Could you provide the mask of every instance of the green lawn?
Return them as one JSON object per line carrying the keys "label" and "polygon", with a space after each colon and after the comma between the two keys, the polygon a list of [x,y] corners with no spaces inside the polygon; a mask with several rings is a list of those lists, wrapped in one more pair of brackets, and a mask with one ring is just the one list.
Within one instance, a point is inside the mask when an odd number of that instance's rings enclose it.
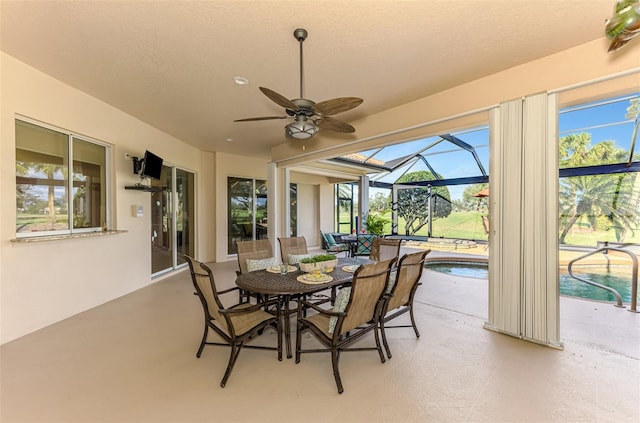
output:
{"label": "green lawn", "polygon": [[[447,218],[434,220],[432,237],[439,237],[478,240],[487,240],[487,236],[483,230],[481,214],[474,212],[452,212]],[[567,245],[586,246],[596,246],[598,241],[602,241],[617,242],[614,230],[604,231],[592,231],[586,227],[576,226],[575,229],[568,234],[565,241]],[[636,243],[640,243],[640,227],[633,232],[629,234],[624,242]],[[404,219],[399,218],[398,227],[398,234],[403,235],[404,233],[405,223]],[[427,236],[427,225],[420,229],[416,235],[423,236]],[[391,234],[391,225],[389,222],[385,227],[385,233]],[[391,222],[391,213],[389,212],[383,216]],[[348,215],[344,215],[343,220],[348,220]]]}

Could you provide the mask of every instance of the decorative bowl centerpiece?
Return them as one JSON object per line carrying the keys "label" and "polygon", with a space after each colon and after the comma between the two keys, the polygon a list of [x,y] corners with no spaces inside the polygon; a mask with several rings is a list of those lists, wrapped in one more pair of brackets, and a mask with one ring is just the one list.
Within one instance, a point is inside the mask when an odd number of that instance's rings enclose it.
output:
{"label": "decorative bowl centerpiece", "polygon": [[322,254],[302,259],[299,264],[301,271],[309,273],[316,271],[323,272],[330,272],[336,267],[338,263],[338,259],[334,255],[328,254]]}

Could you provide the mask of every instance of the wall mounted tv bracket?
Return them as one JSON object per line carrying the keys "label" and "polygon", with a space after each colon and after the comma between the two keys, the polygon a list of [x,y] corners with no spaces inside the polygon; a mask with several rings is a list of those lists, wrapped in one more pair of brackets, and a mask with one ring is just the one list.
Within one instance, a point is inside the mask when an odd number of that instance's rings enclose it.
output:
{"label": "wall mounted tv bracket", "polygon": [[131,157],[131,158],[133,162],[133,173],[136,174],[140,174],[142,167],[144,163],[144,159],[139,159],[138,157],[134,156]]}

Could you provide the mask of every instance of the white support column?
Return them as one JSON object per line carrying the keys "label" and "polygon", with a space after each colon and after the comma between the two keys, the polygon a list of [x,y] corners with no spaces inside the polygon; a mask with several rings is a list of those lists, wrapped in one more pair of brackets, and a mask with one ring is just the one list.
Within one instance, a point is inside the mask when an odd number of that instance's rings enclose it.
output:
{"label": "white support column", "polygon": [[369,211],[369,177],[365,175],[360,177],[359,183],[358,198],[358,219],[360,223],[360,232],[364,229],[366,230],[366,217]]}
{"label": "white support column", "polygon": [[277,238],[281,224],[278,220],[278,216],[281,216],[281,195],[280,193],[281,187],[278,183],[278,170],[275,163],[267,163],[267,208],[268,222],[267,227],[268,237],[272,245],[274,256],[279,260],[279,250]]}
{"label": "white support column", "polygon": [[558,213],[557,104],[556,96],[544,93],[502,104],[491,112],[490,209],[490,245],[489,318],[484,327],[534,342],[561,348],[559,337],[558,235],[557,226]]}
{"label": "white support column", "polygon": [[394,183],[392,188],[391,195],[391,199],[392,221],[392,234],[397,236],[398,232],[398,189]]}
{"label": "white support column", "polygon": [[290,176],[290,171],[288,168],[284,168],[281,173],[282,173],[282,218],[281,225],[282,223],[282,228],[280,236],[285,237],[290,237],[291,235],[290,225],[291,219],[291,209],[290,205],[291,203]]}

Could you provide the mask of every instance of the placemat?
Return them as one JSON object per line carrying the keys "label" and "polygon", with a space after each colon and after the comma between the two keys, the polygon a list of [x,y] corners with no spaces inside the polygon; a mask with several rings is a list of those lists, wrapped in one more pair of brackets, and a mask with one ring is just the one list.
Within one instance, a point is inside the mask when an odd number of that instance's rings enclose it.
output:
{"label": "placemat", "polygon": [[329,275],[325,274],[305,274],[297,277],[297,280],[302,283],[309,284],[322,284],[327,283],[333,281],[333,277]]}
{"label": "placemat", "polygon": [[[280,273],[280,267],[279,265],[277,266],[271,266],[266,269],[267,272],[274,273]],[[298,270],[297,267],[290,265],[289,265],[287,269],[288,274],[289,273],[294,272]]]}
{"label": "placemat", "polygon": [[360,265],[347,265],[342,267],[342,270],[346,272],[353,273],[356,271],[359,266]]}

